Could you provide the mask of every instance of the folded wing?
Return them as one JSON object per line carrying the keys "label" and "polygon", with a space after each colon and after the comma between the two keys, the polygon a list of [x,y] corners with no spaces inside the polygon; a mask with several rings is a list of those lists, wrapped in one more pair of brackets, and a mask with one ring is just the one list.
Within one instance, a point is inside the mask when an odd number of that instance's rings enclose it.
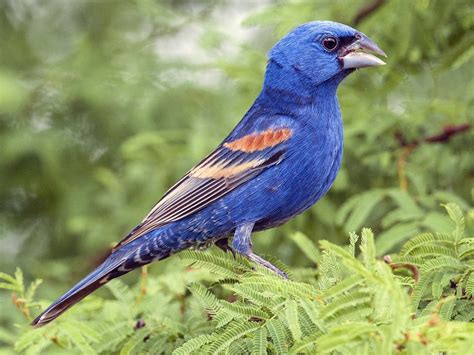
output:
{"label": "folded wing", "polygon": [[116,249],[163,225],[180,220],[195,213],[209,205],[245,182],[253,178],[266,169],[278,163],[283,159],[287,144],[285,143],[291,138],[293,131],[288,128],[275,128],[250,134],[224,143],[200,163],[192,169],[167,192],[163,197],[153,208],[141,223],[120,242],[115,248]]}

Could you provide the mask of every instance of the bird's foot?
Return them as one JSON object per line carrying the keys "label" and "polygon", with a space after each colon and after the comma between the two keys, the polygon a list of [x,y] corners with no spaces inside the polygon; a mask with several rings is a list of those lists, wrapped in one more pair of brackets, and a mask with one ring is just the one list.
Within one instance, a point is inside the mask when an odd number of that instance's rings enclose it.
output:
{"label": "bird's foot", "polygon": [[274,272],[284,279],[288,280],[288,275],[284,272],[266,260],[255,254],[251,252],[245,256],[250,260],[261,265],[266,268]]}
{"label": "bird's foot", "polygon": [[234,253],[234,252],[230,246],[229,243],[229,239],[227,238],[217,240],[214,244],[216,246],[225,252],[232,252],[233,255]]}

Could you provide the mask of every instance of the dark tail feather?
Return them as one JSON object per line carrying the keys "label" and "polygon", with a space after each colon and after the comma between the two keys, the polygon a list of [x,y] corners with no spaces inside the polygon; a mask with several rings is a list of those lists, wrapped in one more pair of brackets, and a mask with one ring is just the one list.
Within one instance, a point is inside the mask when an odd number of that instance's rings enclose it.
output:
{"label": "dark tail feather", "polygon": [[142,237],[142,240],[137,240],[118,249],[111,254],[103,263],[67,292],[53,303],[30,324],[35,327],[40,327],[52,321],[88,295],[112,279],[127,273],[132,270],[156,260],[160,260],[169,256],[171,249],[162,244],[158,245],[153,239],[148,240]]}
{"label": "dark tail feather", "polygon": [[121,276],[131,270],[118,271],[117,268],[122,264],[110,263],[107,259],[104,263],[78,283],[71,289],[53,303],[35,319],[32,321],[31,325],[36,328],[47,324],[55,319],[71,307],[115,277]]}

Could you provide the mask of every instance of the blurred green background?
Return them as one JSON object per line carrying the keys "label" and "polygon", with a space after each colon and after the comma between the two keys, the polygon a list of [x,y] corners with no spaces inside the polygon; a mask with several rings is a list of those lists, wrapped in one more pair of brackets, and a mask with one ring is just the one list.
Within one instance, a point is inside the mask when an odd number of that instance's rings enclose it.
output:
{"label": "blurred green background", "polygon": [[[167,188],[220,142],[244,114],[260,90],[268,50],[284,33],[301,23],[314,20],[333,20],[353,25],[375,40],[388,55],[386,67],[359,71],[347,79],[338,91],[345,124],[345,147],[343,167],[332,190],[315,207],[279,229],[261,233],[254,238],[256,251],[274,255],[290,265],[298,265],[301,259],[295,246],[287,240],[293,231],[302,231],[314,240],[325,239],[345,244],[348,232],[368,225],[376,231],[378,251],[382,254],[390,251],[416,232],[444,225],[446,218],[439,203],[455,202],[466,210],[471,209],[474,171],[473,146],[474,79],[474,6],[471,0],[334,1],[326,0],[296,1],[173,1],[139,0],[130,1],[0,0],[0,270],[10,273],[19,265],[28,279],[39,278],[46,280],[39,291],[44,298],[53,299],[93,268],[112,246],[140,221]],[[8,310],[9,293],[0,293],[1,310]],[[0,322],[11,320],[10,311],[1,312]],[[151,271],[159,273],[160,265],[155,265]]]}

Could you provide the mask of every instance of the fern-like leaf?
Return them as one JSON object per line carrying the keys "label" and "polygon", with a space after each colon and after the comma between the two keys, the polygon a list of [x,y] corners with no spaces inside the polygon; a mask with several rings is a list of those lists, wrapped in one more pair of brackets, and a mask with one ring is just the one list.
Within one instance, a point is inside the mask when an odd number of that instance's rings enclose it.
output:
{"label": "fern-like leaf", "polygon": [[451,257],[447,256],[443,256],[433,259],[429,260],[424,264],[423,264],[421,268],[421,272],[424,273],[430,272],[438,270],[455,270],[462,271],[465,267],[458,259]]}
{"label": "fern-like leaf", "polygon": [[307,258],[311,261],[316,264],[318,263],[321,257],[320,251],[314,243],[305,235],[302,233],[298,232],[291,235],[291,238]]}
{"label": "fern-like leaf", "polygon": [[355,322],[347,324],[339,325],[332,328],[328,333],[323,335],[316,341],[317,347],[319,353],[329,353],[337,350],[344,346],[355,339],[364,337],[370,334],[378,333],[378,329],[375,325],[365,322]]}
{"label": "fern-like leaf", "polygon": [[287,324],[292,336],[294,341],[297,342],[301,339],[302,335],[298,314],[298,306],[295,300],[288,300],[286,303],[286,308],[285,306],[286,311],[285,313]]}
{"label": "fern-like leaf", "polygon": [[359,291],[340,296],[331,303],[321,308],[320,317],[323,319],[329,318],[333,316],[337,313],[343,311],[348,311],[349,309],[364,305],[370,302],[371,298],[370,293],[366,291],[359,290]]}
{"label": "fern-like leaf", "polygon": [[206,349],[207,352],[211,354],[218,354],[229,346],[234,341],[241,338],[250,333],[261,326],[259,323],[253,322],[246,322],[242,323],[238,322],[233,322],[228,325],[223,331],[214,335],[212,341]]}
{"label": "fern-like leaf", "polygon": [[267,353],[267,330],[265,327],[261,327],[254,331],[254,337],[252,351],[252,355],[266,355]]}
{"label": "fern-like leaf", "polygon": [[373,270],[375,265],[375,258],[376,254],[374,241],[374,237],[373,233],[370,229],[364,228],[361,233],[362,237],[360,249],[361,251],[365,266],[370,270]]}
{"label": "fern-like leaf", "polygon": [[137,348],[139,348],[145,341],[145,337],[149,334],[149,330],[145,327],[135,331],[135,332],[125,343],[122,347],[120,351],[119,355],[130,355],[136,353],[138,353]]}
{"label": "fern-like leaf", "polygon": [[130,289],[125,283],[120,280],[116,279],[115,279],[110,282],[106,284],[106,286],[115,298],[119,301],[126,305],[129,305],[135,303],[135,298],[132,291]]}
{"label": "fern-like leaf", "polygon": [[423,274],[418,282],[415,286],[411,295],[411,306],[412,312],[416,312],[416,311],[421,300],[429,285],[432,281],[434,274],[434,272],[428,272]]}
{"label": "fern-like leaf", "polygon": [[474,297],[474,272],[472,272],[467,276],[465,286],[466,295],[469,297]]}
{"label": "fern-like leaf", "polygon": [[210,342],[212,338],[211,335],[205,334],[198,336],[189,340],[174,350],[172,354],[175,355],[188,355],[198,350],[204,345]]}
{"label": "fern-like leaf", "polygon": [[273,293],[271,293],[267,290],[263,290],[258,287],[254,287],[254,284],[247,284],[244,279],[243,283],[233,285],[232,289],[237,295],[250,302],[263,307],[267,307],[272,308],[278,301],[278,297],[275,297]]}
{"label": "fern-like leaf", "polygon": [[287,334],[285,327],[281,321],[277,319],[272,319],[266,323],[266,328],[271,339],[274,347],[277,354],[288,354],[288,346],[286,332]]}
{"label": "fern-like leaf", "polygon": [[225,301],[221,301],[221,305],[223,309],[230,313],[243,317],[249,318],[250,317],[264,319],[269,318],[270,314],[263,310],[255,306],[242,303],[243,302],[236,302],[232,303]]}
{"label": "fern-like leaf", "polygon": [[204,267],[210,271],[229,279],[235,279],[237,276],[236,272],[250,271],[251,268],[249,263],[241,258],[235,258],[231,255],[220,251],[215,251],[213,252],[203,251],[185,250],[178,253],[179,257],[183,260],[191,261],[195,266]]}
{"label": "fern-like leaf", "polygon": [[439,314],[440,318],[446,321],[448,321],[452,319],[453,312],[456,304],[456,297],[452,296],[442,300],[442,304],[440,308]]}
{"label": "fern-like leaf", "polygon": [[429,233],[422,233],[407,241],[402,247],[400,253],[403,256],[413,254],[416,249],[428,244],[440,245],[441,242],[447,246],[453,246],[454,241],[450,235],[446,234],[439,233],[435,234]]}
{"label": "fern-like leaf", "polygon": [[455,224],[455,229],[453,232],[453,236],[456,241],[461,240],[463,236],[465,228],[465,221],[464,216],[459,206],[453,203],[449,203],[445,205],[444,206],[444,207],[448,213],[448,214],[451,219]]}
{"label": "fern-like leaf", "polygon": [[300,300],[300,304],[302,308],[308,317],[311,321],[321,332],[325,332],[325,327],[320,317],[320,308],[314,301],[304,300]]}
{"label": "fern-like leaf", "polygon": [[188,288],[192,293],[199,301],[206,310],[208,312],[213,315],[217,314],[222,307],[220,302],[215,295],[208,291],[202,284],[196,283],[192,283]]}

